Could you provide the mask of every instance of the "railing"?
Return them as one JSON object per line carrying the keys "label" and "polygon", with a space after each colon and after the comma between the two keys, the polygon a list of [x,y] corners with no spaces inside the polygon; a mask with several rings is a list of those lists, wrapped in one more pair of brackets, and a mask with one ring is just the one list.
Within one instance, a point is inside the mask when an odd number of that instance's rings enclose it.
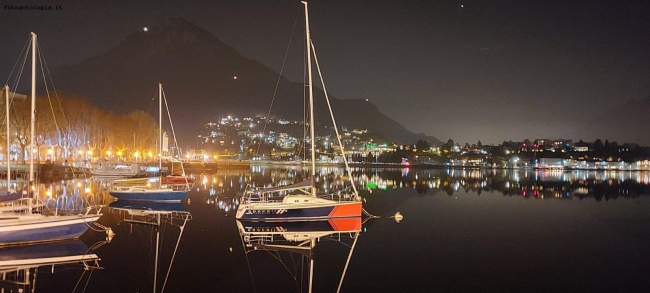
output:
{"label": "railing", "polygon": [[[274,199],[268,195],[272,193],[256,192],[261,190],[254,188],[248,184],[242,196],[242,203],[280,203],[284,201],[281,199]],[[350,186],[346,188],[329,194],[323,194],[317,195],[318,198],[332,200],[341,202],[344,201],[352,201],[356,200],[357,196],[349,189],[353,188]]]}
{"label": "railing", "polygon": [[172,184],[168,185],[168,187],[175,191],[189,191],[190,189],[190,187],[185,184]]}
{"label": "railing", "polygon": [[328,194],[318,195],[319,199],[320,198],[332,200],[338,200],[339,202],[344,201],[352,201],[356,200],[356,196],[354,193],[350,192],[351,186],[341,190]]}

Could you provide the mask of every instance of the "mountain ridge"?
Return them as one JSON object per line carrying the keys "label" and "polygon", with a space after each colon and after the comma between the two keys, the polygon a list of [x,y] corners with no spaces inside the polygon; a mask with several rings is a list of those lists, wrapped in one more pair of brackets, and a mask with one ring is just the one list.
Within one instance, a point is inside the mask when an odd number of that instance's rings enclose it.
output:
{"label": "mountain ridge", "polygon": [[607,110],[603,112],[583,125],[573,130],[568,136],[573,137],[587,141],[593,141],[598,138],[602,140],[616,141],[618,143],[636,143],[642,146],[650,146],[650,137],[644,132],[639,130],[650,124],[650,116],[646,115],[650,112],[650,97],[638,100],[629,100],[616,107]]}
{"label": "mountain ridge", "polygon": [[[139,109],[150,109],[159,82],[163,83],[174,122],[185,130],[180,136],[180,141],[187,144],[204,124],[226,114],[247,115],[266,114],[277,83],[278,87],[272,115],[289,119],[302,119],[302,101],[289,98],[302,96],[304,86],[281,77],[278,83],[278,73],[254,60],[246,58],[207,31],[181,18],[173,18],[152,29],[132,33],[116,46],[103,53],[72,65],[62,65],[52,73],[59,89],[65,92],[88,97],[94,105],[109,111],[124,113]],[[382,135],[390,140],[402,143],[414,143],[419,139],[426,139],[432,144],[442,143],[434,137],[413,133],[392,119],[381,113],[376,105],[361,99],[337,99],[330,94],[331,104],[339,125],[355,128],[364,128]],[[330,124],[325,122],[330,120],[322,90],[314,87],[317,123]]]}

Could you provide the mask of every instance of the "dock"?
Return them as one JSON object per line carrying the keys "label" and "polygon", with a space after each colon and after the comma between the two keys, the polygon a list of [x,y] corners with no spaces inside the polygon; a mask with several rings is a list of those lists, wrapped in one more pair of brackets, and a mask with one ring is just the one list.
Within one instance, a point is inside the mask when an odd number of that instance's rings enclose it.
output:
{"label": "dock", "polygon": [[[57,164],[44,164],[34,164],[34,169],[36,176],[42,180],[48,181],[72,179],[80,177],[90,177],[90,171],[85,167],[81,167],[69,165]],[[22,180],[29,181],[29,171],[30,167],[29,164],[14,164],[12,163],[10,167],[10,179],[20,181]],[[7,167],[6,163],[0,163],[0,179],[7,179]]]}

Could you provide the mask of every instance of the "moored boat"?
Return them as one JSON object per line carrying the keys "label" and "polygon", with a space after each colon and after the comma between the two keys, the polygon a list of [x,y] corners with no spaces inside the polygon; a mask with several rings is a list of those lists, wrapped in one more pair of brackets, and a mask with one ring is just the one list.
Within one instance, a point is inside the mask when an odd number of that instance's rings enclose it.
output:
{"label": "moored boat", "polygon": [[[315,196],[310,193],[310,189],[314,189],[313,180],[309,179],[297,184],[271,188],[252,189],[246,191],[243,196],[244,200],[240,204],[237,211],[236,218],[242,220],[258,220],[270,221],[301,220],[310,220],[334,218],[356,217],[360,217],[362,212],[362,205],[361,201],[354,199],[352,194],[347,194],[348,198],[341,197],[337,194],[329,195],[331,199]],[[303,191],[303,194],[276,195],[285,192],[296,190]]]}
{"label": "moored boat", "polygon": [[135,176],[141,173],[140,164],[134,163],[124,163],[106,162],[99,163],[91,165],[90,171],[92,175],[97,176],[128,177]]}
{"label": "moored boat", "polygon": [[[9,200],[13,199],[20,200],[24,197],[29,198],[27,208],[23,208],[19,211],[14,210],[0,213],[0,246],[10,246],[22,244],[32,244],[42,242],[50,242],[77,238],[87,231],[101,216],[101,207],[95,208],[89,206],[84,214],[66,215],[56,213],[52,215],[33,213],[34,204],[31,200],[36,200],[37,188],[34,178],[34,156],[29,156],[30,167],[28,184],[25,189],[12,195],[11,192],[5,196]],[[37,45],[35,33],[31,33],[32,65],[31,118],[30,142],[28,152],[34,149],[36,100],[36,88],[35,84]],[[21,198],[14,198],[19,194]]]}
{"label": "moored boat", "polygon": [[149,202],[180,202],[187,194],[189,190],[185,185],[162,185],[153,187],[145,185],[125,186],[113,185],[110,190],[110,194],[119,200]]}
{"label": "moored boat", "polygon": [[[243,220],[262,220],[266,221],[307,220],[350,217],[360,217],[362,213],[362,202],[355,185],[351,182],[351,192],[349,189],[326,195],[317,195],[317,189],[313,181],[316,176],[315,143],[312,142],[310,159],[311,167],[311,177],[303,182],[286,186],[262,188],[253,188],[249,186],[243,194],[236,215],[236,219]],[[310,35],[307,2],[301,1],[304,5],[305,19],[307,70],[308,77],[306,85],[308,89],[310,118],[309,125],[311,139],[315,138],[314,103],[312,80],[312,48],[314,48]],[[334,117],[330,107],[332,122],[341,151],[343,152],[343,146]],[[344,161],[349,178],[352,178],[347,160],[343,154]],[[324,83],[322,83],[326,101],[329,106],[329,100]],[[319,72],[318,62],[314,49],[313,56]]]}
{"label": "moored boat", "polygon": [[[136,178],[114,182],[110,189],[109,193],[119,200],[129,201],[152,202],[180,202],[191,190],[188,182],[185,178],[183,183],[173,183],[165,182],[161,175],[156,183],[148,180],[145,184],[142,178]],[[163,93],[162,84],[159,83],[158,91],[159,93],[159,130],[160,152],[158,170],[162,170],[162,155],[163,151],[162,134],[162,111]],[[119,184],[120,182],[129,184]],[[176,177],[174,180],[179,181]]]}
{"label": "moored boat", "polygon": [[11,246],[13,245],[56,241],[77,238],[87,231],[89,227],[95,223],[102,215],[98,213],[90,213],[90,208],[85,214],[77,215],[53,215],[33,214],[29,213],[25,214],[14,213],[10,214],[0,214],[0,246]]}

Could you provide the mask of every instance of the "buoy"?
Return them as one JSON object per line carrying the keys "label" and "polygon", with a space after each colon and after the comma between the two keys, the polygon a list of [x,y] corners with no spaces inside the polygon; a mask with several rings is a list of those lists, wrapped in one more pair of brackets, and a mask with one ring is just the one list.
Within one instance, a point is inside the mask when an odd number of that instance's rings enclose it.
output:
{"label": "buoy", "polygon": [[229,247],[229,251],[232,252],[233,250],[233,248],[231,247]]}
{"label": "buoy", "polygon": [[110,243],[112,239],[116,234],[114,233],[110,227],[106,227],[108,228],[104,231],[106,231],[107,237],[106,239],[108,243]]}
{"label": "buoy", "polygon": [[403,216],[398,210],[398,213],[397,211],[393,217],[397,223],[400,223],[403,218]]}

